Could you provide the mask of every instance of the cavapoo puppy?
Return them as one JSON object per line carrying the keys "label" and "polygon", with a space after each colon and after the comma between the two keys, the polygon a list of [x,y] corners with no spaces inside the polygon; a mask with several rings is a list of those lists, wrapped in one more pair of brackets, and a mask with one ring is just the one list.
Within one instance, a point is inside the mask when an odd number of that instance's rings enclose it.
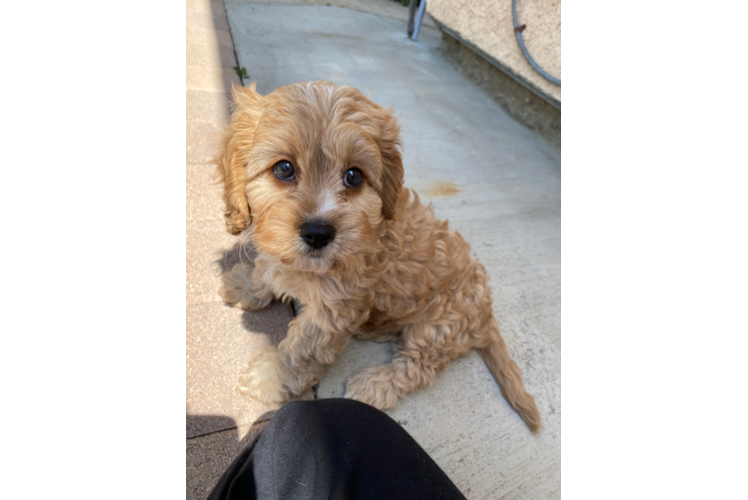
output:
{"label": "cavapoo puppy", "polygon": [[262,97],[253,86],[234,89],[234,108],[216,163],[219,180],[223,183],[226,227],[230,234],[246,233],[258,253],[253,263],[240,263],[224,273],[222,295],[227,302],[248,310],[261,310],[273,300],[294,298],[304,305],[279,346],[254,359],[240,378],[239,392],[265,403],[284,402],[312,387],[353,336],[363,339],[394,342],[396,352],[389,365],[369,367],[347,380],[346,396],[382,409],[394,406],[399,397],[433,383],[437,375],[451,360],[468,355],[471,348],[477,349],[501,387],[502,393],[534,433],[540,428],[540,417],[533,397],[524,390],[521,371],[510,356],[495,319],[484,265],[470,257],[469,245],[419,201],[418,195],[403,187],[403,171],[398,124],[391,111],[378,106],[354,88],[318,81],[288,85]]}

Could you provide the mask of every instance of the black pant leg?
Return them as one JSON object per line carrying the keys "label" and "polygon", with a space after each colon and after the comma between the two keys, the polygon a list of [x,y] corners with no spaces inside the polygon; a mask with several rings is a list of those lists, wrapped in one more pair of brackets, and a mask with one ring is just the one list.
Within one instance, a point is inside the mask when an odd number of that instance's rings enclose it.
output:
{"label": "black pant leg", "polygon": [[463,495],[426,453],[398,424],[385,414],[368,405],[347,399],[326,399],[315,401],[298,401],[287,404],[276,414],[260,437],[243,452],[221,478],[210,496],[209,500],[298,500],[327,499],[336,500],[401,499],[405,500],[464,499]]}
{"label": "black pant leg", "polygon": [[253,470],[255,449],[262,434],[260,434],[247,446],[222,475],[206,500],[220,500],[239,499],[252,500],[257,499]]}

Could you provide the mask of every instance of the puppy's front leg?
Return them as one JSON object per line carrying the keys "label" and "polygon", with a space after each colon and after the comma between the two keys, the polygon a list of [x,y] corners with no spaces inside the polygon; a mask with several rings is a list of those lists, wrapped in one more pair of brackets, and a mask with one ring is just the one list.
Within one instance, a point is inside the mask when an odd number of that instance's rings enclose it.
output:
{"label": "puppy's front leg", "polygon": [[[324,312],[315,313],[312,307],[306,306],[290,324],[287,336],[279,345],[277,349],[273,348],[251,362],[249,366],[241,375],[238,389],[241,394],[258,400],[266,404],[284,402],[296,395],[300,395],[315,384],[321,377],[326,366],[333,363],[338,353],[343,351],[351,337],[351,333],[360,325],[351,323],[342,316],[337,317],[335,323],[326,320]],[[326,328],[320,328],[321,323]]]}

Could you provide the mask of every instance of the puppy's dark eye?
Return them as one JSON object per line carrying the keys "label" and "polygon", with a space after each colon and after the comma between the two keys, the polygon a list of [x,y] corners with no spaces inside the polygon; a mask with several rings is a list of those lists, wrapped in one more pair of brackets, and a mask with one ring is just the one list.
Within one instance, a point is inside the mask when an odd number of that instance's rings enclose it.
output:
{"label": "puppy's dark eye", "polygon": [[363,175],[361,171],[357,168],[354,168],[347,170],[344,176],[344,184],[349,187],[358,187],[362,183],[363,179]]}
{"label": "puppy's dark eye", "polygon": [[285,181],[293,179],[295,175],[294,168],[290,162],[286,161],[280,161],[274,165],[273,170],[276,177],[280,179]]}

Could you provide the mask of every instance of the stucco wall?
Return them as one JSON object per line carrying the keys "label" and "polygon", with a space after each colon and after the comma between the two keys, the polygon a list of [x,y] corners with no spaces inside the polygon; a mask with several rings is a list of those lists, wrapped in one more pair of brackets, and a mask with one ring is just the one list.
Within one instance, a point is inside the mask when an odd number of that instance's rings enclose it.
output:
{"label": "stucco wall", "polygon": [[[517,43],[513,29],[511,0],[427,0],[427,10],[435,20],[500,63],[524,78],[538,89],[559,102],[561,101],[561,88],[547,81],[534,70],[525,59]],[[518,23],[528,25],[522,34],[527,48],[535,61],[550,74],[561,79],[561,0],[516,0],[517,6]]]}

